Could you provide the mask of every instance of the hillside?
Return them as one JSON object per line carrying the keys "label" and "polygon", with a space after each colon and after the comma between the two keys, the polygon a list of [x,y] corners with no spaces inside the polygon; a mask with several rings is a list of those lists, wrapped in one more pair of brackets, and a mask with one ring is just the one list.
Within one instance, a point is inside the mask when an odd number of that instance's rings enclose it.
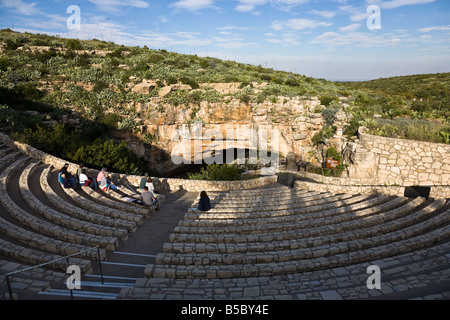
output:
{"label": "hillside", "polygon": [[[370,134],[445,143],[450,143],[450,73],[401,77],[354,83],[350,82],[341,83],[230,61],[138,47],[127,47],[104,41],[67,39],[36,34],[19,33],[6,29],[0,31],[0,109],[0,127],[16,139],[36,146],[48,152],[76,162],[87,161],[93,167],[98,167],[108,159],[108,164],[114,171],[131,173],[151,170],[143,159],[139,159],[123,144],[114,144],[110,138],[131,139],[140,134],[144,121],[161,116],[167,124],[174,123],[173,107],[182,110],[189,109],[189,121],[204,120],[197,113],[201,103],[229,102],[235,100],[255,111],[260,104],[317,97],[322,105],[313,112],[321,113],[325,119],[331,118],[342,108],[350,120],[345,129],[346,136],[352,137],[360,125],[368,126]],[[316,144],[335,133],[331,121],[326,121],[327,125],[310,142]],[[140,142],[151,147],[158,138],[151,134],[139,136]],[[138,105],[154,101],[151,110],[142,110]],[[270,112],[267,117],[276,120],[277,112]],[[337,103],[345,99],[345,104]]]}

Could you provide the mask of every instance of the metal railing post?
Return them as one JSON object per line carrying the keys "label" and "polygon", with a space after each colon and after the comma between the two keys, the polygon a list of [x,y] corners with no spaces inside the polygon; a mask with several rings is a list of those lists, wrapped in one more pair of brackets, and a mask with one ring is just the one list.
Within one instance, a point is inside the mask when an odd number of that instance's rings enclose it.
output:
{"label": "metal railing post", "polygon": [[[66,260],[68,266],[70,266],[69,259],[71,257],[77,256],[83,253],[93,251],[91,250],[97,249],[99,259],[100,263],[100,269],[102,280],[102,284],[104,284],[103,279],[103,274],[101,269],[100,248],[98,247],[92,247],[92,248],[85,250],[63,257],[46,262],[35,266],[29,267],[19,270],[15,271],[5,274],[5,276],[10,296],[10,300],[13,300],[13,295],[9,277],[16,274],[42,267],[52,264],[56,262]],[[73,299],[73,290],[70,290],[72,299]]]}
{"label": "metal railing post", "polygon": [[[73,300],[73,289],[68,289],[70,290],[71,300]],[[67,263],[67,267],[70,267],[69,258],[68,256],[66,259]]]}
{"label": "metal railing post", "polygon": [[99,262],[99,267],[101,278],[102,284],[104,284],[104,280],[103,276],[102,267],[101,260],[100,249],[101,248],[97,247],[97,251]]}
{"label": "metal railing post", "polygon": [[9,278],[9,275],[6,275],[6,280],[9,293],[10,297],[10,300],[13,300],[13,295],[11,286]]}

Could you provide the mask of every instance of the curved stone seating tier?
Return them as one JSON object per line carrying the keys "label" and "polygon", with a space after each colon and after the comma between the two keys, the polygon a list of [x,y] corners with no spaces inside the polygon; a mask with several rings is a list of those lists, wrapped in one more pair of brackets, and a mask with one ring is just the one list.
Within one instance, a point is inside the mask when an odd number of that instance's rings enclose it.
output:
{"label": "curved stone seating tier", "polygon": [[[272,243],[275,241],[287,241],[323,235],[338,234],[343,232],[356,230],[360,228],[376,225],[408,214],[412,204],[400,207],[394,211],[390,211],[386,212],[380,211],[380,213],[361,220],[345,220],[341,219],[333,221],[329,221],[321,220],[314,223],[307,221],[305,223],[296,225],[288,224],[284,226],[272,225],[268,228],[260,227],[259,230],[252,232],[243,232],[249,229],[231,230],[227,233],[223,233],[224,228],[219,228],[220,232],[198,233],[193,232],[181,234],[171,234],[170,239],[173,243],[200,243],[219,244],[240,243],[265,242]],[[294,245],[299,246],[298,242]],[[251,226],[250,229],[256,229]]]}
{"label": "curved stone seating tier", "polygon": [[[141,215],[136,215],[132,214],[105,206],[98,203],[94,201],[89,198],[84,197],[71,188],[65,188],[61,186],[61,188],[74,203],[85,210],[93,212],[113,218],[116,218],[125,220],[135,222],[139,225],[143,225],[144,217]],[[48,175],[46,179],[50,179],[50,175]]]}
{"label": "curved stone seating tier", "polygon": [[[123,197],[124,196],[114,191],[111,190],[107,191],[99,191],[102,192],[113,199],[114,199],[120,203],[124,203]],[[128,206],[132,206],[138,208],[140,209],[138,210],[150,210],[150,212],[153,212],[155,208],[153,207],[143,207],[143,206],[136,203],[129,202],[125,202]],[[165,195],[157,194],[157,197],[159,201],[160,206],[164,203],[165,199]],[[129,193],[125,192],[125,196],[131,198],[136,199],[140,199],[140,196],[133,194],[130,195],[131,191]],[[126,186],[119,189],[122,191],[127,190]],[[86,187],[82,187],[84,191]]]}
{"label": "curved stone seating tier", "polygon": [[[450,236],[450,226],[446,226],[434,229],[428,232],[411,237],[400,231],[394,236],[385,238],[383,244],[347,253],[339,253],[340,247],[336,254],[329,255],[330,249],[326,248],[319,251],[311,252],[310,258],[293,260],[278,258],[278,263],[257,263],[258,260],[248,263],[240,263],[221,265],[212,265],[208,263],[210,258],[199,265],[162,265],[154,264],[148,265],[145,271],[147,276],[156,278],[160,277],[175,278],[224,278],[268,276],[288,274],[349,265],[397,255],[431,245],[443,240],[447,240]],[[435,223],[441,224],[440,219],[430,218],[423,227],[430,228],[435,227]],[[450,213],[447,209],[446,216]],[[426,231],[420,230],[419,233]]]}
{"label": "curved stone seating tier", "polygon": [[185,264],[189,263],[200,264],[207,259],[210,264],[225,264],[273,262],[295,259],[305,259],[350,251],[364,249],[369,247],[397,241],[401,239],[419,234],[424,231],[450,221],[450,214],[440,217],[436,217],[426,221],[421,221],[442,206],[443,202],[439,204],[433,204],[411,216],[391,222],[364,229],[359,229],[354,232],[349,232],[311,238],[300,239],[297,244],[297,249],[292,249],[289,242],[273,242],[268,245],[258,243],[247,245],[229,245],[222,249],[223,254],[213,253],[215,247],[209,243],[203,246],[190,246],[192,254],[184,254],[169,253],[159,254],[157,258],[157,264]]}
{"label": "curved stone seating tier", "polygon": [[0,160],[0,170],[1,170],[5,167],[13,162],[19,157],[23,155],[21,152],[9,152],[9,153],[3,156]]}
{"label": "curved stone seating tier", "polygon": [[[211,204],[215,207],[229,206],[234,207],[241,207],[246,204],[250,205],[256,202],[261,203],[269,203],[286,201],[299,200],[302,198],[322,198],[334,196],[338,194],[330,192],[304,191],[295,190],[283,193],[271,194],[265,194],[265,193],[249,196],[244,195],[240,198],[236,197],[230,198],[231,197],[220,196],[216,197],[208,195],[210,199]],[[201,197],[197,197],[196,201],[194,203],[198,203]]]}
{"label": "curved stone seating tier", "polygon": [[73,217],[86,221],[114,228],[127,230],[130,233],[134,233],[137,229],[137,222],[129,221],[123,219],[111,218],[107,216],[88,211],[76,206],[61,198],[50,186],[48,182],[48,178],[51,167],[47,167],[42,172],[40,176],[40,184],[44,194],[51,204],[61,212],[63,212]]}
{"label": "curved stone seating tier", "polygon": [[207,192],[209,196],[223,196],[230,197],[230,198],[235,196],[238,197],[242,196],[259,194],[262,191],[270,191],[270,194],[275,193],[280,193],[280,194],[291,191],[293,190],[283,185],[276,185],[278,186],[273,186],[262,188],[261,187],[252,189],[241,189],[237,190],[221,191],[209,191]]}
{"label": "curved stone seating tier", "polygon": [[[406,292],[410,290],[423,291],[428,286],[439,285],[450,280],[450,242],[445,242],[428,248],[400,254],[396,256],[343,266],[286,275],[245,278],[180,279],[166,278],[148,278],[144,281],[138,281],[134,287],[122,291],[119,297],[121,299],[162,299],[195,300],[209,299],[213,300],[250,299],[288,300],[325,299],[332,293],[334,299],[367,299],[377,295],[389,298],[391,294],[396,294]],[[367,289],[367,267],[371,265],[377,265],[381,268],[382,276],[382,286],[380,291]],[[418,293],[417,296],[422,297],[427,293]],[[169,269],[169,273],[174,271]]]}
{"label": "curved stone seating tier", "polygon": [[[265,221],[269,223],[259,225],[231,224],[218,227],[226,234],[221,233],[217,234],[217,229],[206,227],[180,227],[178,226],[174,228],[174,234],[180,233],[189,234],[212,234],[216,236],[244,237],[244,235],[252,235],[268,233],[283,233],[292,230],[302,230],[308,228],[345,222],[376,214],[388,210],[396,208],[403,202],[402,199],[394,200],[380,204],[380,205],[357,211],[353,211],[351,207],[343,208],[341,213],[338,209],[331,209],[321,212],[322,209],[318,208],[318,218],[308,216],[305,220],[300,219],[285,223],[284,222],[270,223],[270,220]],[[424,201],[421,197],[400,206],[398,210],[406,213],[417,204],[418,205]],[[326,217],[330,215],[332,217]]]}
{"label": "curved stone seating tier", "polygon": [[253,215],[258,216],[264,215],[264,212],[271,211],[279,211],[283,210],[292,211],[298,209],[302,210],[312,207],[321,205],[324,209],[329,208],[337,207],[366,200],[371,197],[367,195],[360,195],[356,196],[348,195],[338,195],[329,198],[315,199],[310,201],[306,200],[278,205],[274,203],[270,205],[266,204],[260,204],[256,202],[253,207],[237,208],[223,208],[217,209],[213,208],[205,213],[198,213],[198,211],[190,212],[186,215],[186,219],[216,219],[229,217],[233,218],[245,216],[249,217]]}
{"label": "curved stone seating tier", "polygon": [[[38,218],[30,214],[17,205],[10,197],[7,190],[8,180],[12,174],[22,169],[25,165],[25,158],[17,160],[6,168],[0,176],[0,202],[8,213],[17,221],[34,231],[30,231],[26,230],[4,219],[1,219],[1,232],[15,240],[34,248],[41,249],[58,254],[69,255],[85,250],[90,247],[96,247],[90,241],[96,242],[97,238],[89,239],[84,238],[85,234],[75,232],[62,228]],[[91,253],[84,253],[84,257],[91,257],[96,260],[97,252]],[[107,256],[103,249],[102,257]]]}
{"label": "curved stone seating tier", "polygon": [[[6,257],[10,257],[16,261],[20,261],[25,263],[29,265],[37,265],[64,258],[62,255],[53,254],[36,249],[32,249],[15,244],[6,240],[0,239],[0,254]],[[83,273],[88,272],[92,272],[92,265],[90,260],[84,260],[73,257],[70,258],[70,262],[77,265]],[[49,264],[49,267],[56,270],[67,271],[67,261],[64,259],[62,260],[53,262]]]}
{"label": "curved stone seating tier", "polygon": [[[0,149],[0,157],[1,159],[2,158],[7,155],[15,151],[13,148],[11,148],[7,147],[9,148]],[[0,163],[3,161],[0,159]]]}
{"label": "curved stone seating tier", "polygon": [[[50,221],[43,219],[24,210],[17,205],[11,200],[11,202],[15,205],[7,210],[12,217],[23,224],[26,225],[34,230],[51,237],[54,237],[61,240],[71,242],[78,244],[87,244],[88,246],[104,248],[108,250],[114,250],[118,244],[118,239],[115,237],[107,237],[99,236],[76,230],[76,228],[82,228],[83,224],[78,221],[73,221],[73,219],[68,219],[55,210],[48,211],[31,193],[23,189],[21,190],[27,197],[25,201],[31,204],[31,209],[36,213],[43,215],[52,220],[55,219],[56,221]],[[5,183],[7,185],[10,177],[14,170],[7,170],[4,170],[6,174]],[[27,182],[23,182],[21,187],[28,189]]]}
{"label": "curved stone seating tier", "polygon": [[[128,236],[128,232],[126,230],[113,228],[96,224],[68,216],[47,206],[40,201],[31,191],[29,187],[29,177],[36,169],[40,164],[40,162],[36,162],[28,165],[23,171],[19,179],[19,187],[23,198],[29,207],[36,213],[40,214],[46,219],[57,225],[76,231],[80,231],[86,234],[85,238],[91,237],[91,235],[102,236],[102,245],[98,241],[95,246],[106,247],[112,251],[118,244],[118,239],[122,240],[126,240]],[[92,243],[96,243],[94,239]]]}
{"label": "curved stone seating tier", "polygon": [[[309,248],[334,241],[349,241],[355,239],[363,239],[367,237],[387,233],[395,230],[401,227],[405,227],[426,218],[429,214],[443,207],[445,201],[435,201],[421,210],[406,216],[405,211],[387,212],[372,216],[368,219],[361,221],[352,221],[341,223],[327,225],[319,224],[317,228],[312,229],[302,228],[298,230],[283,232],[281,237],[277,234],[255,234],[244,237],[237,235],[231,235],[217,239],[207,236],[200,235],[194,238],[188,235],[180,235],[173,242],[164,244],[164,252],[171,253],[205,252],[212,253],[231,253],[259,251],[275,251],[287,249]],[[238,242],[241,240],[246,240],[248,241]]]}
{"label": "curved stone seating tier", "polygon": [[[218,212],[223,211],[225,212],[242,208],[249,207],[254,207],[256,203],[260,207],[279,205],[287,205],[296,203],[300,203],[303,201],[309,201],[331,199],[329,198],[337,197],[342,198],[342,195],[338,195],[331,193],[304,192],[297,195],[290,194],[286,195],[281,195],[270,197],[255,197],[244,200],[228,200],[224,199],[214,200],[210,200],[212,208],[212,212]],[[191,204],[191,208],[196,208],[199,202],[199,198]],[[188,212],[196,212],[190,209]],[[345,197],[349,198],[349,195],[345,195]]]}
{"label": "curved stone seating tier", "polygon": [[[112,199],[108,197],[104,193],[103,195],[89,187],[83,186],[81,188],[85,194],[90,196],[93,200],[99,204],[115,209],[130,213],[131,214],[143,216],[145,218],[149,218],[150,212],[154,211],[154,207],[142,208],[144,207],[138,208],[133,206],[120,200],[118,201]],[[104,191],[99,191],[102,192]]]}
{"label": "curved stone seating tier", "polygon": [[[313,207],[306,207],[302,210],[286,210],[272,211],[270,215],[265,214],[258,217],[256,213],[236,218],[221,219],[221,214],[216,220],[209,216],[209,219],[201,219],[205,216],[199,216],[199,219],[189,219],[189,215],[185,220],[179,222],[179,227],[216,227],[220,226],[225,227],[232,225],[234,226],[267,224],[280,223],[287,223],[299,221],[314,220],[341,215],[347,213],[354,218],[358,216],[376,213],[384,208],[391,208],[402,204],[408,200],[401,198],[396,198],[390,201],[384,196],[368,199],[364,201],[353,204],[348,204],[344,206],[328,209],[324,207],[317,207],[315,211],[311,212],[309,208]],[[356,216],[354,212],[360,212]]]}

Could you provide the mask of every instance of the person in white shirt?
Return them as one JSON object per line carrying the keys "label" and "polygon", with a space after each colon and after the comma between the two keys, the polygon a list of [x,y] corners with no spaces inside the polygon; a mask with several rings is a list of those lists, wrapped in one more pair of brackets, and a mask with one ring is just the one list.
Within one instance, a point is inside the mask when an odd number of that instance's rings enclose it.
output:
{"label": "person in white shirt", "polygon": [[86,169],[82,169],[80,174],[79,176],[79,180],[80,186],[90,186],[91,188],[95,188],[95,182],[91,178],[87,176],[86,171]]}

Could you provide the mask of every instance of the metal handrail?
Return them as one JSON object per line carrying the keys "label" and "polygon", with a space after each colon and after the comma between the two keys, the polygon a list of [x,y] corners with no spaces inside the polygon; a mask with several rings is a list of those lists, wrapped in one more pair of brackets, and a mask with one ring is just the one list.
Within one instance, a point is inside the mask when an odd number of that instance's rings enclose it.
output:
{"label": "metal handrail", "polygon": [[[69,258],[72,257],[77,256],[81,254],[95,250],[97,250],[97,253],[102,284],[104,284],[104,280],[103,275],[101,261],[100,248],[98,247],[94,247],[66,256],[47,262],[34,266],[25,268],[20,270],[18,270],[5,274],[8,290],[10,296],[10,300],[13,300],[13,295],[9,277],[11,276],[37,268],[43,267],[47,265],[52,264],[59,261],[65,260],[67,261],[67,265],[70,266],[69,262]],[[71,294],[71,298],[73,299],[73,289],[70,290]]]}

